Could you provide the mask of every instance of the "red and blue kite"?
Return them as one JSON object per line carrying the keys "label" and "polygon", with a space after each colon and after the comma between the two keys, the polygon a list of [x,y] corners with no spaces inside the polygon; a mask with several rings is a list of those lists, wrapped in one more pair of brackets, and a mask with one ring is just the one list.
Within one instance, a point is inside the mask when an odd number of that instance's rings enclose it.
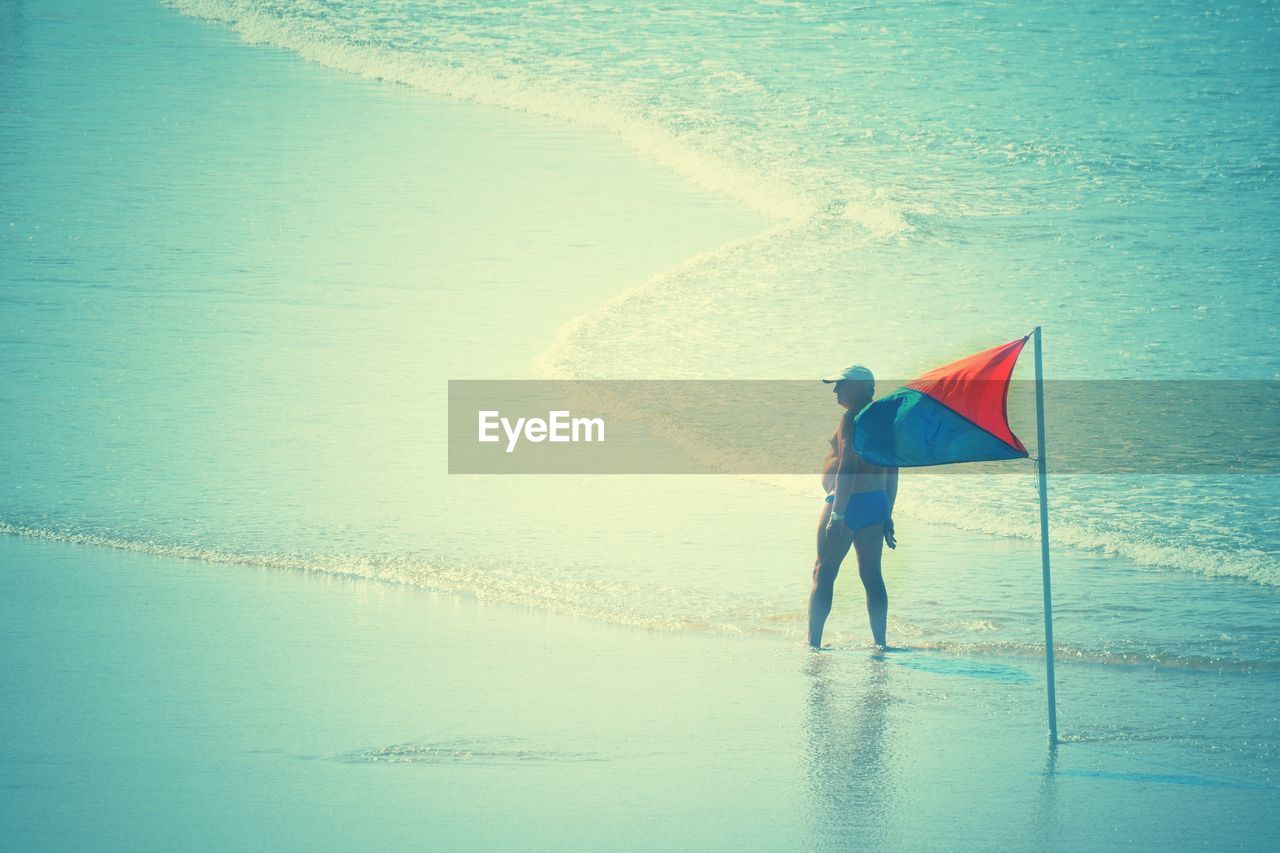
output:
{"label": "red and blue kite", "polygon": [[855,420],[854,446],[859,455],[875,464],[892,467],[919,467],[961,462],[1001,460],[1028,457],[1028,451],[1010,428],[1007,415],[1007,397],[1010,378],[1019,355],[1029,336],[971,355],[931,371],[860,410]]}

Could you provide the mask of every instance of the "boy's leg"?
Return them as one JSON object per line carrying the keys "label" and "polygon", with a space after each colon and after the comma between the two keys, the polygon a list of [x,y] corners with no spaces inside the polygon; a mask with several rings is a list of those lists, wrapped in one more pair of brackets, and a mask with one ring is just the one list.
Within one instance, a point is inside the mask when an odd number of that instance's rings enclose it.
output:
{"label": "boy's leg", "polygon": [[834,583],[841,564],[854,540],[852,532],[842,525],[837,525],[829,535],[826,528],[832,506],[826,503],[821,514],[817,537],[817,558],[814,565],[813,584],[809,605],[809,643],[815,649],[820,648],[824,626],[831,609]]}
{"label": "boy's leg", "polygon": [[858,561],[860,577],[866,591],[866,600],[869,619],[874,641],[880,647],[886,647],[887,612],[888,604],[887,590],[883,581],[881,563],[884,540],[884,532],[882,523],[864,527],[852,534],[852,542]]}

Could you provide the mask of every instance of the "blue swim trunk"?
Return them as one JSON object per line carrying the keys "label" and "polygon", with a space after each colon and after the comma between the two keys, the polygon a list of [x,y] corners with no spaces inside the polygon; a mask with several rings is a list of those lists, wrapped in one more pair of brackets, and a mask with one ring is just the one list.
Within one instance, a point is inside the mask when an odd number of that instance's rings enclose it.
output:
{"label": "blue swim trunk", "polygon": [[890,510],[888,497],[886,492],[882,490],[868,492],[856,493],[851,495],[843,517],[845,525],[850,529],[855,531],[865,527],[881,524],[888,519]]}

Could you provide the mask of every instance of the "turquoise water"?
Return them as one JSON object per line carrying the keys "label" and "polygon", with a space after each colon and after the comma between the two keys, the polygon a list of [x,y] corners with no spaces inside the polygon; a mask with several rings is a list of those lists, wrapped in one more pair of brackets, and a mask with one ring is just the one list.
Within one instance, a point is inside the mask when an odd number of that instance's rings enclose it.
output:
{"label": "turquoise water", "polygon": [[[321,64],[443,95],[607,130],[642,158],[762,212],[773,226],[694,257],[565,324],[536,360],[539,375],[611,378],[716,377],[797,378],[859,358],[886,376],[910,376],[964,354],[1046,327],[1049,378],[1280,378],[1276,354],[1277,137],[1276,10],[1267,4],[1219,9],[1196,4],[1090,4],[887,5],[851,11],[801,3],[656,8],[566,4],[311,4],[186,0],[172,4],[185,12],[229,23],[247,41],[283,46]],[[1202,477],[1057,481],[1055,525],[1064,544],[1097,545],[1139,562],[1277,584],[1280,537],[1269,510],[1280,497],[1275,477]],[[928,486],[918,517],[1000,535],[1033,535],[1035,528],[1024,497],[992,484],[960,487],[946,481]]]}
{"label": "turquoise water", "polygon": [[[178,2],[143,3],[0,6],[3,320],[0,329],[0,523],[5,531],[212,560],[375,577],[647,627],[800,636],[820,491],[799,478],[464,478],[445,474],[444,403],[448,378],[805,378],[858,358],[884,376],[908,376],[1044,326],[1050,378],[1280,378],[1276,341],[1277,12],[1271,5],[885,5],[841,11],[793,2],[734,9],[492,4]],[[1228,754],[1243,767],[1275,767],[1275,717],[1250,713],[1207,734],[1198,723],[1217,690],[1231,709],[1276,707],[1280,554],[1274,475],[1056,477],[1051,484],[1061,658],[1077,672],[1074,731],[1133,737],[1155,716],[1172,718],[1162,736]],[[898,524],[904,545],[888,561],[892,634],[901,643],[1003,656],[1035,672],[1040,604],[1034,485],[1029,464],[1000,479],[904,477]],[[1149,715],[1127,724],[1087,699],[1151,669],[1192,685],[1170,695],[1157,677],[1132,688]],[[866,639],[855,581],[840,585],[832,638],[855,647]]]}

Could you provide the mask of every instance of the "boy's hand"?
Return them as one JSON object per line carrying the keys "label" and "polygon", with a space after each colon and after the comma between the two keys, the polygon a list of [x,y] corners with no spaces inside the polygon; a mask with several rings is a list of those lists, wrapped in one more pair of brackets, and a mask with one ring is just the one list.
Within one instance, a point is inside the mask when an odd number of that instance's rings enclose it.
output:
{"label": "boy's hand", "polygon": [[843,516],[833,511],[829,516],[825,529],[828,536],[838,535],[848,530],[843,520]]}

